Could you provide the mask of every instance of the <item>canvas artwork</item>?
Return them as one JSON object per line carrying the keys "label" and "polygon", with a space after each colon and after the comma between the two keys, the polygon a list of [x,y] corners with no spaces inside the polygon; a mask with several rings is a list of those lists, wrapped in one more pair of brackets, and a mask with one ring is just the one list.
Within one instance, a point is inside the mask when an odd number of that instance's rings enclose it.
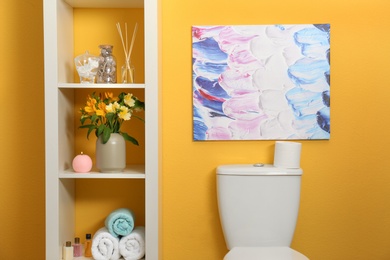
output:
{"label": "canvas artwork", "polygon": [[295,25],[261,25],[239,26],[192,26],[193,117],[193,139],[198,141],[215,140],[275,140],[330,139],[330,24],[297,24]]}

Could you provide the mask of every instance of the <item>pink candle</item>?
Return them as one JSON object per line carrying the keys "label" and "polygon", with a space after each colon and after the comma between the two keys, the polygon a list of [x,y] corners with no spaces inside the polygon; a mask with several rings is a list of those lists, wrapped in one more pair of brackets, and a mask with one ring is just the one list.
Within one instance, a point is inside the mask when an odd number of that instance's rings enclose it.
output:
{"label": "pink candle", "polygon": [[73,168],[76,173],[85,173],[89,172],[92,168],[92,161],[90,157],[82,152],[80,153],[82,154],[77,155],[73,160],[72,164]]}

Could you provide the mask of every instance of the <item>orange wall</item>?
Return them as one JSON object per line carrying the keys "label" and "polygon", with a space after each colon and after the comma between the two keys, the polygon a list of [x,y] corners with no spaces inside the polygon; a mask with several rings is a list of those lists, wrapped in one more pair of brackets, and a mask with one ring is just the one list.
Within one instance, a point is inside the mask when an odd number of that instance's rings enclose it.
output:
{"label": "orange wall", "polygon": [[390,49],[390,20],[389,16],[390,2],[385,0],[357,1],[330,0],[326,1],[298,0],[270,1],[249,0],[245,1],[200,0],[196,1],[162,0],[163,142],[163,260],[177,260],[222,259],[227,250],[224,241],[217,211],[215,169],[220,164],[235,163],[272,162],[274,141],[192,142],[191,25],[303,23],[331,23],[331,115],[332,132],[330,141],[303,141],[303,148],[301,165],[304,170],[302,186],[300,215],[292,247],[315,260],[343,260],[390,259],[390,156],[389,119],[390,75],[389,71]]}
{"label": "orange wall", "polygon": [[[388,0],[315,2],[307,0],[264,1],[252,0],[231,4],[227,1],[196,1],[162,0],[163,88],[163,224],[162,229],[163,260],[221,259],[226,250],[220,227],[215,196],[215,167],[221,163],[272,162],[273,142],[193,142],[191,134],[191,24],[253,24],[330,22],[332,26],[332,136],[330,141],[303,141],[302,166],[305,172],[303,179],[300,217],[292,246],[314,260],[385,260],[390,259],[390,191],[388,122],[390,87],[390,77],[388,62],[390,58],[390,20],[387,12],[390,8]],[[32,260],[44,259],[45,220],[44,203],[43,31],[42,26],[42,0],[23,1],[3,0],[0,4],[0,31],[3,36],[0,45],[2,61],[0,65],[0,100],[3,108],[0,139],[1,168],[0,173],[0,222],[2,227],[0,259],[14,259],[33,254]]]}
{"label": "orange wall", "polygon": [[45,190],[44,165],[44,127],[43,56],[43,37],[42,0],[24,1],[2,0],[0,4],[0,32],[1,36],[0,45],[0,103],[2,108],[0,124],[0,213],[1,232],[0,239],[0,259],[22,259],[31,255],[30,259],[45,259]]}

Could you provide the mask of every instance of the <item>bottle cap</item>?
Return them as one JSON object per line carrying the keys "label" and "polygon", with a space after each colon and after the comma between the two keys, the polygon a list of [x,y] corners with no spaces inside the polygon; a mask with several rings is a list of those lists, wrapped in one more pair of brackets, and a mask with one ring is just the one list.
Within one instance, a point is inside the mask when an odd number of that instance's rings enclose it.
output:
{"label": "bottle cap", "polygon": [[66,247],[71,247],[71,241],[66,241]]}
{"label": "bottle cap", "polygon": [[91,234],[86,234],[86,239],[91,239]]}
{"label": "bottle cap", "polygon": [[79,244],[80,242],[80,238],[79,237],[75,237],[75,244]]}

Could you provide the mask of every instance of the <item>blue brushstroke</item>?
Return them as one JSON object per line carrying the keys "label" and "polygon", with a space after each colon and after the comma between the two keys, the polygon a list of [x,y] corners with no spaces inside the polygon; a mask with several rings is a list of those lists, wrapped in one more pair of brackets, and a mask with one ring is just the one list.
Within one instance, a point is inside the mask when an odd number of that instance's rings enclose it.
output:
{"label": "blue brushstroke", "polygon": [[328,86],[330,86],[330,71],[325,72],[325,75],[324,75],[326,79]]}
{"label": "blue brushstroke", "polygon": [[285,26],[278,24],[274,26],[276,27],[282,31],[286,30]]}
{"label": "blue brushstroke", "polygon": [[223,61],[227,60],[228,56],[226,53],[221,50],[219,46],[217,41],[216,41],[212,38],[206,38],[205,40],[198,42],[193,43],[192,46],[194,50],[197,50],[197,58],[213,61]]}
{"label": "blue brushstroke", "polygon": [[315,28],[306,28],[299,31],[294,34],[294,38],[298,45],[316,45],[329,46],[329,33],[325,32],[314,27]]}
{"label": "blue brushstroke", "polygon": [[310,136],[310,139],[318,139],[316,140],[323,139],[330,139],[330,133],[326,132],[327,131],[322,131],[322,130],[319,126],[318,128],[317,126],[316,131],[314,131],[313,135]]}
{"label": "blue brushstroke", "polygon": [[313,24],[313,26],[314,26],[318,29],[329,34],[330,32],[330,24]]}
{"label": "blue brushstroke", "polygon": [[330,107],[330,92],[328,89],[327,91],[325,91],[322,93],[322,97],[324,105],[328,107]]}
{"label": "blue brushstroke", "polygon": [[198,86],[206,91],[212,96],[220,98],[226,98],[224,99],[230,98],[230,97],[226,91],[222,88],[218,82],[218,80],[210,80],[206,78],[202,77],[197,77],[195,80],[195,81]]}
{"label": "blue brushstroke", "polygon": [[316,58],[325,59],[327,58],[327,51],[330,47],[330,36],[329,32],[323,30],[321,26],[317,27],[306,28],[299,31],[294,34],[294,39],[297,45],[301,48],[301,52],[304,56],[312,58]]}
{"label": "blue brushstroke", "polygon": [[325,73],[329,73],[330,67],[327,60],[319,60],[304,58],[299,60],[294,64],[289,67],[288,71],[288,75],[292,80],[292,81],[298,85],[305,84],[313,84],[324,77]]}
{"label": "blue brushstroke", "polygon": [[212,78],[216,78],[216,79],[224,72],[225,72],[229,65],[225,62],[218,63],[216,62],[206,62],[202,60],[196,60],[194,64],[193,65],[193,71],[195,71],[198,75],[202,75],[206,76],[207,75]]}
{"label": "blue brushstroke", "polygon": [[193,122],[193,139],[196,141],[202,140],[206,140],[206,132],[208,129],[206,125],[204,124],[202,120],[194,119]]}
{"label": "blue brushstroke", "polygon": [[326,107],[317,112],[317,120],[318,124],[321,128],[322,129],[327,132],[330,133],[330,108],[328,107]]}
{"label": "blue brushstroke", "polygon": [[327,49],[326,54],[327,60],[329,65],[330,63],[330,49],[331,48]]}
{"label": "blue brushstroke", "polygon": [[286,98],[288,102],[288,103],[292,109],[294,114],[296,117],[300,117],[309,114],[304,111],[308,109],[308,107],[315,109],[317,106],[319,110],[320,109],[324,106],[323,104],[322,93],[320,92],[314,92],[310,91],[297,87],[290,89],[286,94]]}
{"label": "blue brushstroke", "polygon": [[201,114],[196,106],[193,106],[193,139],[196,140],[205,140],[206,138],[206,132],[208,129],[208,127],[204,124],[202,115]]}

